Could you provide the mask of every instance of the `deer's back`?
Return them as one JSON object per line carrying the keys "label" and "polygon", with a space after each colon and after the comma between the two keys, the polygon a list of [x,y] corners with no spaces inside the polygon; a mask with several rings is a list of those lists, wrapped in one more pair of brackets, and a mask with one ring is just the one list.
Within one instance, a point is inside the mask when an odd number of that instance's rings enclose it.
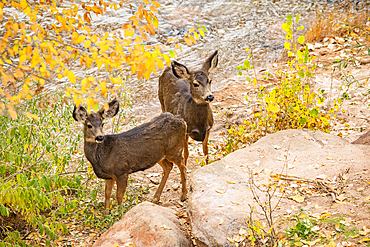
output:
{"label": "deer's back", "polygon": [[162,108],[162,112],[169,112],[175,115],[183,115],[183,107],[187,102],[191,100],[190,88],[188,82],[184,80],[177,78],[172,72],[170,67],[167,67],[159,79],[159,98]]}
{"label": "deer's back", "polygon": [[[124,173],[131,173],[147,169],[153,166],[160,160],[165,157],[172,160],[181,162],[182,152],[184,145],[186,125],[183,119],[179,116],[175,116],[169,113],[164,113],[154,118],[149,122],[122,133],[113,135],[105,135],[103,143],[93,143],[90,145],[96,145],[96,152],[92,161],[87,157],[93,165],[96,173],[95,166],[100,167],[104,174],[115,174],[111,177],[122,175]],[[89,152],[85,151],[86,157]]]}

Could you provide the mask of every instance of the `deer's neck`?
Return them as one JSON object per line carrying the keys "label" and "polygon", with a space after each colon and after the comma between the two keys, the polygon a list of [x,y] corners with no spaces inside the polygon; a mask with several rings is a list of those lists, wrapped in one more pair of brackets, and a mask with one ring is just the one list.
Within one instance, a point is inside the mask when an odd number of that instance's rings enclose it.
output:
{"label": "deer's neck", "polygon": [[106,156],[104,141],[101,143],[89,142],[85,141],[84,144],[84,150],[86,158],[87,158],[93,167],[94,171],[98,178],[109,179],[111,179],[111,176],[105,173],[104,170]]}

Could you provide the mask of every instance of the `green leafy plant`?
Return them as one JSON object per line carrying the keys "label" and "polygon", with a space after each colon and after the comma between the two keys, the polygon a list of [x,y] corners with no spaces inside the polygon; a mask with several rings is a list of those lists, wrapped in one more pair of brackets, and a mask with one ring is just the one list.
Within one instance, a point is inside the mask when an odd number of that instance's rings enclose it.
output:
{"label": "green leafy plant", "polygon": [[[41,94],[36,95],[26,103],[19,105],[18,112],[29,112],[25,114],[19,114],[15,120],[7,114],[0,116],[0,132],[2,136],[0,144],[0,219],[2,223],[0,229],[0,246],[21,246],[45,244],[51,245],[60,238],[58,236],[70,232],[68,221],[76,220],[86,229],[100,229],[110,227],[122,214],[141,201],[148,189],[128,186],[124,205],[112,209],[111,215],[105,217],[102,213],[104,205],[98,199],[102,197],[102,180],[97,179],[89,163],[85,162],[84,154],[82,148],[83,142],[82,131],[72,118],[73,102],[61,93]],[[119,131],[118,127],[125,118],[125,110],[121,110],[120,118],[113,120],[112,127],[115,131]],[[35,233],[39,238],[26,241],[23,238],[25,227]],[[129,110],[130,106],[130,96],[122,97],[124,109]],[[23,224],[12,223],[11,218],[16,215]]]}
{"label": "green leafy plant", "polygon": [[294,244],[295,242],[299,242],[303,240],[312,240],[313,237],[318,237],[316,236],[320,235],[312,230],[317,224],[317,222],[308,216],[304,214],[300,215],[296,215],[293,217],[294,221],[295,222],[291,225],[290,226],[288,221],[288,228],[286,231],[286,236],[291,239],[293,240],[292,246],[296,246]]}
{"label": "green leafy plant", "polygon": [[[296,31],[303,29],[303,26],[294,27],[299,23],[299,15],[297,15],[293,21],[292,15],[287,15],[287,22],[282,25],[283,29],[286,33],[286,40],[284,44],[288,60],[287,62],[289,69],[285,71],[280,70],[275,74],[278,79],[274,86],[269,86],[268,82],[271,75],[268,71],[260,82],[257,78],[246,77],[248,81],[258,88],[258,93],[255,100],[256,104],[251,117],[245,120],[243,124],[238,126],[231,126],[227,134],[225,132],[226,141],[220,148],[222,153],[225,155],[240,148],[255,142],[266,134],[288,129],[301,129],[306,128],[312,130],[318,130],[329,133],[332,128],[332,124],[340,107],[342,99],[334,100],[333,108],[327,111],[322,105],[326,101],[322,94],[313,90],[313,79],[317,64],[313,63],[315,56],[310,56],[307,46],[303,46],[305,39],[303,35],[296,38],[294,36]],[[236,68],[240,70],[255,69],[252,62],[246,60],[243,65]],[[263,86],[261,82],[265,82],[267,86]],[[252,52],[249,56],[251,59]]]}

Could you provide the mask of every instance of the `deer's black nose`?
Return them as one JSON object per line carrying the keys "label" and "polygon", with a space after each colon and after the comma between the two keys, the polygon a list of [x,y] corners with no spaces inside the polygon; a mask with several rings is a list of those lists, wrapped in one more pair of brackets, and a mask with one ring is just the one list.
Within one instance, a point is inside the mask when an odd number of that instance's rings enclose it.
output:
{"label": "deer's black nose", "polygon": [[214,100],[214,96],[213,95],[209,95],[206,97],[206,101],[212,102]]}
{"label": "deer's black nose", "polygon": [[98,142],[102,142],[104,138],[103,136],[98,136],[94,139]]}

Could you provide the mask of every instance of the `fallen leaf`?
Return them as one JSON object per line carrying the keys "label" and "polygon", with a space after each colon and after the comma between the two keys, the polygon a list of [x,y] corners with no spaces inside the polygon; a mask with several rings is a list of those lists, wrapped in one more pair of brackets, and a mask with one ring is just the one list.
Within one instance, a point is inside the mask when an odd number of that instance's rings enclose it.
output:
{"label": "fallen leaf", "polygon": [[221,194],[225,193],[225,191],[215,190],[216,192]]}
{"label": "fallen leaf", "polygon": [[299,195],[297,195],[289,197],[295,201],[300,203],[304,201],[305,198],[304,197]]}
{"label": "fallen leaf", "polygon": [[293,169],[295,166],[292,164],[288,164],[288,169]]}
{"label": "fallen leaf", "polygon": [[324,180],[329,178],[324,174],[316,176],[317,179],[321,179]]}
{"label": "fallen leaf", "polygon": [[342,201],[346,199],[347,197],[342,194],[341,194],[336,198],[340,201]]}
{"label": "fallen leaf", "polygon": [[227,241],[228,240],[233,243],[236,242],[231,238],[227,237]]}
{"label": "fallen leaf", "polygon": [[247,231],[246,230],[241,228],[239,231],[239,235],[246,235],[247,233]]}
{"label": "fallen leaf", "polygon": [[279,150],[277,149],[281,149],[281,147],[277,145],[273,145],[274,149]]}
{"label": "fallen leaf", "polygon": [[236,183],[228,180],[225,181],[230,184],[234,184]]}
{"label": "fallen leaf", "polygon": [[324,219],[331,215],[332,214],[327,213],[322,215],[321,214],[320,219]]}
{"label": "fallen leaf", "polygon": [[220,225],[223,224],[224,220],[222,219],[220,219],[218,224]]}
{"label": "fallen leaf", "polygon": [[240,205],[242,203],[235,201],[230,201],[234,204]]}
{"label": "fallen leaf", "polygon": [[264,172],[266,175],[270,175],[272,171],[273,170],[265,168],[264,171]]}
{"label": "fallen leaf", "polygon": [[359,241],[361,242],[369,242],[370,240],[370,238],[364,238]]}
{"label": "fallen leaf", "polygon": [[320,230],[320,227],[319,226],[315,226],[310,229],[315,232],[316,232]]}
{"label": "fallen leaf", "polygon": [[365,189],[364,187],[361,187],[357,189],[357,191],[361,191]]}
{"label": "fallen leaf", "polygon": [[363,230],[360,230],[359,233],[364,236],[368,234],[370,231],[369,227],[367,226],[363,226]]}
{"label": "fallen leaf", "polygon": [[161,227],[165,230],[171,230],[171,228],[164,225]]}
{"label": "fallen leaf", "polygon": [[370,182],[366,180],[364,181],[368,184],[370,184]]}

